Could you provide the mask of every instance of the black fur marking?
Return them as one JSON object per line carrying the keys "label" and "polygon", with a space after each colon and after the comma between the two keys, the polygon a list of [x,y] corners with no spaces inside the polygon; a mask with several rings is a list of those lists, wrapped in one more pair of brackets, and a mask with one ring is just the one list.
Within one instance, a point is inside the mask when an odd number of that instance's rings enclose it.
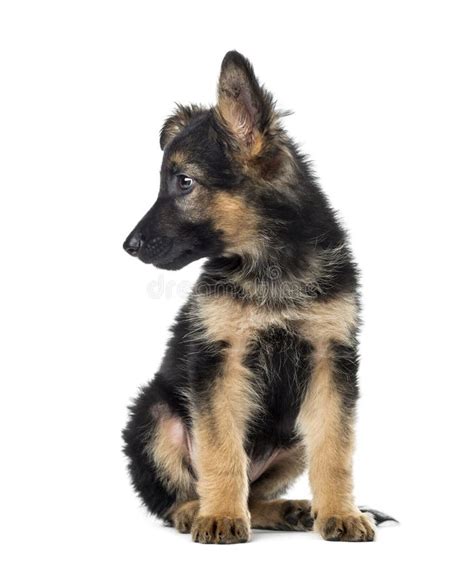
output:
{"label": "black fur marking", "polygon": [[226,342],[222,341],[215,343],[207,343],[204,341],[198,341],[193,344],[193,351],[188,365],[189,369],[189,384],[196,398],[195,404],[200,409],[207,409],[214,390],[219,383],[219,378],[223,373],[221,369],[223,362],[225,351],[228,345]]}
{"label": "black fur marking", "polygon": [[349,414],[353,411],[359,396],[358,379],[357,374],[359,366],[359,361],[356,343],[351,346],[333,344],[332,347],[334,370],[333,374],[336,386],[342,398],[346,412]]}
{"label": "black fur marking", "polygon": [[254,343],[245,362],[249,370],[255,375],[254,382],[263,408],[250,426],[247,438],[247,449],[251,458],[260,458],[277,448],[288,448],[295,444],[299,439],[295,431],[295,424],[301,403],[304,396],[311,373],[310,355],[313,348],[309,343],[289,332],[278,328],[272,328],[260,334]]}

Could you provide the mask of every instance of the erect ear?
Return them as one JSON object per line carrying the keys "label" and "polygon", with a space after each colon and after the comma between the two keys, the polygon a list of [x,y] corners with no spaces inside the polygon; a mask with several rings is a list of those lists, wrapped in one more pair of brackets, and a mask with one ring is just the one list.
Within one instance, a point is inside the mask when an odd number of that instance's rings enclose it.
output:
{"label": "erect ear", "polygon": [[160,145],[162,150],[167,146],[172,139],[186,127],[193,118],[207,111],[203,107],[196,105],[183,106],[177,103],[175,112],[171,116],[167,118],[161,130],[160,137]]}
{"label": "erect ear", "polygon": [[273,113],[273,102],[270,95],[259,83],[255,75],[251,64],[246,58],[236,51],[230,51],[225,56],[222,63],[218,87],[218,94],[217,111],[226,126],[244,149],[253,154],[258,153],[262,145],[262,138],[271,121]]}

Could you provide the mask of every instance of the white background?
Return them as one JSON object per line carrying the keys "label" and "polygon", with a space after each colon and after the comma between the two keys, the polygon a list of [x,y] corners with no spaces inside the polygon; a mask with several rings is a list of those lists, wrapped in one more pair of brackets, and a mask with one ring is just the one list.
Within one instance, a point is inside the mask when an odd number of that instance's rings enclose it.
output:
{"label": "white background", "polygon": [[[396,561],[437,556],[466,560],[468,541],[472,536],[472,324],[473,109],[473,19],[468,2],[366,2],[222,2],[23,2],[19,0],[0,4],[1,305],[1,548],[4,561],[76,562],[189,560],[193,561],[282,560],[306,557],[316,561]],[[128,484],[120,437],[129,401],[158,368],[172,321],[200,267],[196,263],[177,273],[164,273],[131,259],[121,250],[122,241],[156,197],[160,163],[158,132],[175,101],[213,103],[220,61],[227,50],[236,48],[248,56],[281,107],[296,112],[286,120],[288,129],[314,160],[321,184],[351,232],[354,250],[363,272],[364,319],[359,417],[355,466],[357,501],[396,515],[402,526],[381,529],[376,543],[361,545],[325,543],[316,534],[256,533],[251,544],[225,547],[198,545],[146,515]],[[290,495],[304,498],[310,493],[303,479]]]}

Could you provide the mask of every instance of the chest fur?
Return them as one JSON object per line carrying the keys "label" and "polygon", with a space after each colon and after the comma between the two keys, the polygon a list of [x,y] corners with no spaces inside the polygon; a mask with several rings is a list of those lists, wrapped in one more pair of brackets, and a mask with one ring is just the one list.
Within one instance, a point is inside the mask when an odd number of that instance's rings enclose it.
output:
{"label": "chest fur", "polygon": [[248,421],[248,447],[253,456],[265,455],[265,448],[288,447],[295,439],[295,422],[307,388],[312,376],[316,351],[325,349],[327,342],[344,343],[350,341],[357,324],[357,304],[354,295],[344,295],[331,301],[312,303],[303,309],[287,309],[278,311],[254,307],[227,296],[198,298],[195,304],[195,316],[206,341],[225,344],[219,389],[225,390],[226,396],[235,395],[244,404],[242,418]]}
{"label": "chest fur", "polygon": [[226,342],[232,347],[238,347],[243,353],[251,343],[256,341],[263,332],[275,330],[286,331],[287,334],[294,334],[313,343],[334,341],[343,344],[350,340],[358,324],[358,307],[356,297],[353,293],[341,295],[326,301],[314,301],[303,307],[274,310],[270,308],[255,306],[241,301],[231,296],[208,296],[198,297],[195,304],[196,319],[208,339],[214,342]]}

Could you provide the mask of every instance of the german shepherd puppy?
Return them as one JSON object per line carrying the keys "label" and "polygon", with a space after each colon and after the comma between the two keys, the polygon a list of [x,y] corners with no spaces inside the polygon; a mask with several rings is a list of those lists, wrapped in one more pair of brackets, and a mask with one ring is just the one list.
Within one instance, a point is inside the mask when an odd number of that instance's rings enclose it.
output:
{"label": "german shepherd puppy", "polygon": [[[251,527],[278,530],[317,530],[326,540],[373,541],[375,524],[390,517],[355,506],[352,493],[353,422],[358,394],[357,375],[358,364],[357,337],[359,322],[358,276],[346,235],[316,181],[307,162],[282,127],[271,95],[260,85],[248,60],[233,50],[222,61],[216,107],[180,106],[163,124],[160,141],[163,152],[159,198],[126,239],[124,249],[146,263],[170,270],[180,269],[195,260],[206,257],[203,272],[177,318],[163,363],[155,378],[141,392],[131,408],[131,417],[123,434],[132,482],[149,511],[184,532],[190,532],[195,542],[224,544],[248,541]],[[279,498],[307,466],[313,497],[312,502]]]}

